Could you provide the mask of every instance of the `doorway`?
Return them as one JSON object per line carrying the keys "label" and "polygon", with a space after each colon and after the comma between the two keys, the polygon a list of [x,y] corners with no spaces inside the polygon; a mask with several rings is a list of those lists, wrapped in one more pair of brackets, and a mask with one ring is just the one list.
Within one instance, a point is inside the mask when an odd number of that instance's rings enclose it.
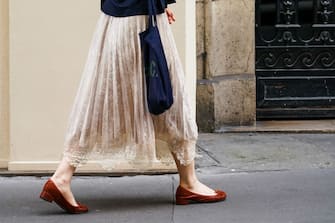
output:
{"label": "doorway", "polygon": [[335,114],[335,10],[334,0],[256,0],[256,67],[257,109],[257,117],[259,120],[266,119],[299,119],[334,118]]}

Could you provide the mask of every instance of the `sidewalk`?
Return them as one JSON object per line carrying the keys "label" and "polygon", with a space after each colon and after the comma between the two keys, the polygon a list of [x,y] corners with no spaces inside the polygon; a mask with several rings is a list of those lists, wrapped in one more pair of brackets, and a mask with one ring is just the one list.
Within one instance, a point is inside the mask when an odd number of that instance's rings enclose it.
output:
{"label": "sidewalk", "polygon": [[281,170],[301,169],[322,168],[335,168],[335,134],[322,134],[312,133],[308,134],[292,133],[287,134],[283,133],[226,133],[224,134],[201,134],[198,143],[198,151],[203,157],[198,160],[197,164],[201,172],[210,173],[222,173],[238,171],[258,171]]}
{"label": "sidewalk", "polygon": [[40,177],[0,177],[0,223],[9,223],[70,222],[119,223],[123,222],[150,223],[188,223],[208,222],[215,223],[278,223],[289,222],[296,223],[335,223],[335,217],[335,139],[334,134],[239,134],[201,134],[198,149],[202,157],[198,159],[197,166],[198,175],[202,181],[215,188],[220,188],[226,191],[228,195],[227,200],[219,203],[181,206],[174,205],[174,192],[178,183],[178,176],[174,174],[152,176],[98,177],[86,176],[75,176],[72,185],[76,198],[90,207],[90,213],[82,215],[70,215],[66,214],[54,204],[48,203],[38,198],[41,188],[48,176]]}

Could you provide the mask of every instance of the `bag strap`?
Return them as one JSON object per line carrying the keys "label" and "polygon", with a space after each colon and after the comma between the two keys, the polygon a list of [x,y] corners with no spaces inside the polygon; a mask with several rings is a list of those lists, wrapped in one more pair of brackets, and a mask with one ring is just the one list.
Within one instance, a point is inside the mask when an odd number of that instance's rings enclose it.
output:
{"label": "bag strap", "polygon": [[149,26],[152,26],[153,27],[157,25],[157,20],[156,16],[157,12],[156,11],[156,7],[154,3],[157,0],[148,0],[148,5],[149,21]]}

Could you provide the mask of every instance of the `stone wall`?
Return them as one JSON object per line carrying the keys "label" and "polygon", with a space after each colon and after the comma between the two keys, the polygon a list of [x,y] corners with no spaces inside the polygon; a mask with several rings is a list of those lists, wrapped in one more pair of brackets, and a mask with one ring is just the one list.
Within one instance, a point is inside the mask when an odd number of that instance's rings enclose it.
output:
{"label": "stone wall", "polygon": [[243,0],[239,1],[231,0],[197,0],[197,7],[197,79],[197,120],[200,131],[207,132],[211,132],[219,129],[225,125],[254,125],[256,116],[255,61],[254,30],[254,1],[250,0]]}

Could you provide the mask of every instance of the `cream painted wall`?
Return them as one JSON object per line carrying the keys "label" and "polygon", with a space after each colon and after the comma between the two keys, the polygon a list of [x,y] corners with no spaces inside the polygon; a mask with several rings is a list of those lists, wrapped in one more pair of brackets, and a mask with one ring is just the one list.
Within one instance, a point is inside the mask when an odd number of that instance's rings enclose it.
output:
{"label": "cream painted wall", "polygon": [[0,168],[7,168],[7,164],[9,156],[9,91],[8,87],[9,75],[9,64],[8,55],[9,51],[8,47],[9,39],[8,34],[9,36],[8,27],[8,10],[9,4],[8,0],[1,0],[0,3]]}
{"label": "cream painted wall", "polygon": [[[10,120],[11,148],[9,170],[29,171],[36,170],[54,170],[61,155],[67,119],[79,82],[84,64],[86,60],[89,45],[100,10],[100,1],[84,0],[74,0],[70,1],[62,0],[55,1],[49,0],[10,0],[10,105],[11,115]],[[195,80],[196,76],[195,65],[195,18],[192,22],[195,15],[195,2],[191,0],[178,2],[174,7],[178,21],[173,27],[176,36],[177,44],[186,72],[187,88],[192,99],[192,104],[195,109]],[[81,170],[90,171],[96,171],[100,169],[92,163],[85,166]],[[129,166],[121,167],[120,171],[132,170]],[[171,169],[175,166],[162,167],[157,166],[158,169]]]}
{"label": "cream painted wall", "polygon": [[196,109],[196,47],[196,5],[194,0],[177,0],[178,4],[172,4],[170,8],[175,12],[176,16],[176,23],[174,23],[173,28],[176,40],[177,40],[177,46],[184,66],[186,78],[186,85],[187,91],[191,100],[193,110],[193,114],[195,117]]}

